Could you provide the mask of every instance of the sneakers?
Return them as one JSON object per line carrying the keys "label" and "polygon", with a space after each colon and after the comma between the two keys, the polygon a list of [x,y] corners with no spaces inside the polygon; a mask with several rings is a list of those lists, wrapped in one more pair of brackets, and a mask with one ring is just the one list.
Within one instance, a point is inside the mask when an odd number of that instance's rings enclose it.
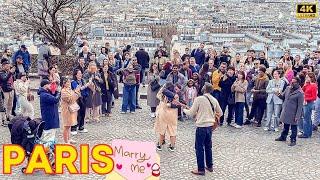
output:
{"label": "sneakers", "polygon": [[71,131],[70,134],[73,135],[77,135],[77,131]]}
{"label": "sneakers", "polygon": [[88,130],[86,129],[81,129],[83,130],[79,130],[79,133],[88,133]]}
{"label": "sneakers", "polygon": [[136,109],[143,109],[139,106],[136,106]]}
{"label": "sneakers", "polygon": [[161,146],[159,142],[158,141],[156,148],[158,151],[162,151],[162,144]]}
{"label": "sneakers", "polygon": [[267,127],[262,128],[265,130],[263,131],[269,131],[271,130]]}
{"label": "sneakers", "polygon": [[120,114],[126,114],[126,112],[122,111],[121,110]]}
{"label": "sneakers", "polygon": [[274,129],[275,132],[279,132],[279,129],[277,128]]}
{"label": "sneakers", "polygon": [[246,120],[244,124],[245,125],[250,125],[251,123],[251,121],[250,120]]}
{"label": "sneakers", "polygon": [[237,124],[233,126],[237,129],[241,129],[243,127]]}
{"label": "sneakers", "polygon": [[299,133],[296,135],[300,136],[304,134],[302,132],[297,132]]}
{"label": "sneakers", "polygon": [[156,116],[156,114],[155,113],[151,113],[151,118],[155,118]]}
{"label": "sneakers", "polygon": [[174,152],[175,151],[175,147],[173,145],[169,144],[168,149],[170,152]]}
{"label": "sneakers", "polygon": [[7,123],[3,121],[1,125],[1,126],[6,127],[9,125]]}
{"label": "sneakers", "polygon": [[133,111],[129,112],[132,114],[135,114],[135,112]]}
{"label": "sneakers", "polygon": [[291,141],[289,145],[288,143],[288,146],[295,146],[296,145],[296,141]]}

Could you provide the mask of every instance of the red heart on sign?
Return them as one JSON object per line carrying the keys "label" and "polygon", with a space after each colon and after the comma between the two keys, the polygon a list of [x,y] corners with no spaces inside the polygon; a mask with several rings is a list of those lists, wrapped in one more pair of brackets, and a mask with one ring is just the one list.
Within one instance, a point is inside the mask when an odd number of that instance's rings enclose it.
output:
{"label": "red heart on sign", "polygon": [[116,164],[117,169],[121,170],[122,168],[122,164]]}

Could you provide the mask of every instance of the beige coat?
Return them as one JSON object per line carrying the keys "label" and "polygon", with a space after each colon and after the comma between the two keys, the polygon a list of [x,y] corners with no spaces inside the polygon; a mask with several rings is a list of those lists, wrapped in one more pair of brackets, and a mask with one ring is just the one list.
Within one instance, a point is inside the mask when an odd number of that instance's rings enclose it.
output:
{"label": "beige coat", "polygon": [[161,88],[157,95],[157,96],[160,100],[160,104],[157,107],[156,114],[155,127],[154,125],[155,132],[161,135],[165,135],[166,134],[170,136],[176,136],[177,130],[177,129],[178,109],[171,108],[167,105],[169,105],[167,102],[167,98],[162,95],[162,92],[163,88]]}
{"label": "beige coat", "polygon": [[232,92],[235,92],[235,102],[245,102],[245,93],[247,89],[248,85],[248,82],[246,80],[243,82],[236,80],[238,81],[235,81],[231,88]]}
{"label": "beige coat", "polygon": [[62,122],[63,126],[73,126],[77,124],[77,112],[70,112],[68,107],[74,103],[76,103],[76,102],[79,97],[79,95],[72,90],[71,89],[63,88],[61,92],[61,105],[62,113],[61,111]]}

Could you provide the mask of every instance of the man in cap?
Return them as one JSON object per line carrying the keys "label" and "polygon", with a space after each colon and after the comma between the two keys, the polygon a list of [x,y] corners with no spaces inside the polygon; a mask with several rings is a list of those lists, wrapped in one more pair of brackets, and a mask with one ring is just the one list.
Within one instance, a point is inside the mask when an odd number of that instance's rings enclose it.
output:
{"label": "man in cap", "polygon": [[13,64],[16,64],[19,59],[18,60],[18,56],[20,59],[20,55],[22,57],[22,61],[19,62],[20,65],[22,62],[23,69],[24,67],[24,72],[28,73],[29,71],[29,69],[31,65],[31,57],[28,51],[26,46],[25,45],[21,45],[20,50],[17,51],[14,55],[12,61],[13,59]]}

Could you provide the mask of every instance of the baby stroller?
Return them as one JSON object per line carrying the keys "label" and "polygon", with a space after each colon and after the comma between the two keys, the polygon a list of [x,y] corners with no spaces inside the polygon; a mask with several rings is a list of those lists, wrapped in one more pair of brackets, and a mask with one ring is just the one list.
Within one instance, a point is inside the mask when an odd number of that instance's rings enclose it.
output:
{"label": "baby stroller", "polygon": [[[38,144],[43,144],[45,148],[49,161],[52,167],[54,167],[55,163],[54,162],[54,148],[55,142],[45,142],[41,140],[41,137],[43,132],[44,124],[45,122],[40,119],[35,119],[33,120],[28,117],[21,116],[17,116],[11,120],[8,126],[9,129],[11,134],[11,143],[13,144],[17,144],[23,147],[26,153],[26,154],[28,161],[31,156],[32,151],[35,145]],[[20,170],[24,173],[25,173],[26,167],[24,167]]]}

